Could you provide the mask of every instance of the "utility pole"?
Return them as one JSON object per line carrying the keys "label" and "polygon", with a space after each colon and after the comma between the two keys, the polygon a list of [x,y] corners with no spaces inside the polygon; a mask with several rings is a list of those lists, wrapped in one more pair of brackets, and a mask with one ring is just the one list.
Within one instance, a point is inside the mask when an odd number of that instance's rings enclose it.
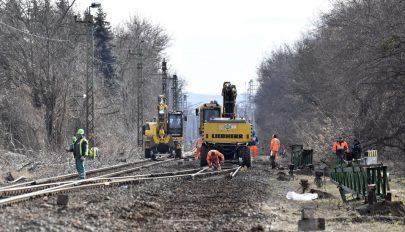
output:
{"label": "utility pole", "polygon": [[[183,116],[184,116],[188,118],[188,112],[187,100],[187,96],[185,93],[182,97],[182,106]],[[188,142],[187,135],[188,135],[187,130],[187,124],[188,119],[187,120],[187,121],[184,121],[183,126],[183,135],[185,146],[188,146]]]}
{"label": "utility pole", "polygon": [[172,90],[173,107],[173,111],[177,111],[180,110],[179,107],[179,101],[178,84],[178,80],[177,75],[173,75]]}
{"label": "utility pole", "polygon": [[86,137],[88,138],[90,147],[94,147],[95,143],[94,124],[95,124],[94,109],[94,104],[95,106],[94,99],[94,24],[93,17],[91,14],[91,8],[98,8],[102,5],[98,3],[92,3],[88,8],[88,13],[85,17],[85,20],[77,20],[77,16],[75,16],[75,23],[85,23],[88,28],[87,47],[86,70],[86,98],[85,102],[86,108]]}
{"label": "utility pole", "polygon": [[254,112],[255,110],[254,97],[257,86],[258,85],[255,85],[253,80],[252,78],[249,82],[248,86],[247,95],[248,96],[247,99],[248,108],[247,117],[251,118],[250,119],[252,124],[255,125],[255,121]]}
{"label": "utility pole", "polygon": [[[177,111],[179,107],[179,100],[178,83],[178,79],[177,75],[173,75],[173,77],[172,78],[168,77],[167,72],[167,62],[163,58],[162,65],[162,93],[166,98],[169,109],[172,110]],[[169,94],[168,81],[172,80],[173,81],[172,92],[173,96],[170,99]]]}
{"label": "utility pole", "polygon": [[143,145],[143,135],[142,131],[143,121],[143,107],[144,109],[143,100],[143,91],[144,87],[143,72],[143,61],[142,46],[143,40],[141,40],[139,44],[139,51],[138,55],[139,57],[137,65],[137,133],[138,147],[142,147]]}
{"label": "utility pole", "polygon": [[[93,27],[93,23],[92,23],[90,24],[89,25],[90,37],[91,43],[90,42],[87,44],[91,44],[91,47],[89,50],[91,51],[91,56],[89,52],[88,54],[90,55],[87,60],[87,64],[91,63],[91,65],[87,65],[87,74],[89,71],[89,66],[91,66],[91,75],[87,75],[86,82],[86,96],[87,94],[86,101],[86,127],[87,137],[89,140],[90,147],[94,146],[95,139],[94,136],[94,38],[93,33],[94,29]],[[90,13],[89,11],[89,13],[92,19],[92,17]]]}
{"label": "utility pole", "polygon": [[[247,91],[244,97],[244,117],[247,119],[249,119],[249,113],[248,115],[249,109],[249,86],[247,90]],[[246,87],[246,81],[245,83],[245,89]]]}
{"label": "utility pole", "polygon": [[166,98],[168,97],[167,84],[167,78],[168,80],[167,73],[167,64],[165,60],[166,59],[163,59],[162,64],[162,69],[161,67],[162,71],[162,96],[163,94]]}

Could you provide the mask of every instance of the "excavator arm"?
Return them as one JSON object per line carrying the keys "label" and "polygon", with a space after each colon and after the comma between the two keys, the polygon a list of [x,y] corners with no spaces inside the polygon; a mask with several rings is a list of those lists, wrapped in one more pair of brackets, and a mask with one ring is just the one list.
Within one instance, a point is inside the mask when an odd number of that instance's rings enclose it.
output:
{"label": "excavator arm", "polygon": [[227,118],[234,119],[236,116],[235,108],[237,93],[236,87],[229,82],[224,82],[222,91],[223,101],[223,113],[222,117]]}

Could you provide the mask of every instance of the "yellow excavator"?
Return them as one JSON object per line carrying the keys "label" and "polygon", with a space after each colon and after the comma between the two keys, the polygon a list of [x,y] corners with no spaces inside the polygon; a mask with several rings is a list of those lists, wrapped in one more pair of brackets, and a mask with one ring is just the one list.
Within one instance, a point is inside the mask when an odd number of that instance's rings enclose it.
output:
{"label": "yellow excavator", "polygon": [[166,97],[163,95],[158,95],[158,104],[157,109],[158,117],[151,122],[147,122],[143,127],[144,141],[144,152],[145,158],[150,158],[155,159],[157,154],[168,154],[173,155],[177,158],[181,158],[182,154],[183,128],[183,115],[181,111],[169,112],[168,107],[166,101]]}
{"label": "yellow excavator", "polygon": [[248,147],[252,139],[252,124],[243,118],[237,118],[236,111],[236,98],[237,94],[236,87],[229,82],[224,82],[222,90],[223,103],[223,107],[215,101],[201,105],[200,107],[196,109],[196,115],[200,117],[200,135],[203,140],[203,144],[201,148],[200,157],[200,166],[206,166],[207,164],[206,157],[209,150],[214,149],[219,151],[224,155],[225,159],[240,163],[240,159],[243,166],[251,167],[251,159],[249,147]]}

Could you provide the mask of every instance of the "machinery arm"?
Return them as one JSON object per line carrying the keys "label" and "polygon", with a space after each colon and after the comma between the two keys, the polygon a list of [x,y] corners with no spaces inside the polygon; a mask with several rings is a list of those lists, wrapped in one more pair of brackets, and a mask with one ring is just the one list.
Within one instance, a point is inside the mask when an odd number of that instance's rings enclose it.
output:
{"label": "machinery arm", "polygon": [[226,118],[230,118],[234,119],[236,116],[235,109],[236,99],[237,93],[235,85],[233,85],[229,82],[224,82],[222,91],[223,101],[223,117]]}

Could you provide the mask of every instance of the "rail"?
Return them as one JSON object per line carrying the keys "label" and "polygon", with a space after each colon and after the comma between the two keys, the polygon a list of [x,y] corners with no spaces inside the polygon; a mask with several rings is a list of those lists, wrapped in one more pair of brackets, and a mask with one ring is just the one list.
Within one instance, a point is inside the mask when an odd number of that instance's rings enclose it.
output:
{"label": "rail", "polygon": [[[55,182],[58,181],[67,180],[78,177],[78,173],[70,173],[72,174],[61,175],[53,177],[47,178],[43,178],[31,181],[15,184],[4,186],[0,188],[0,191],[5,189],[12,188],[20,187],[24,186],[37,185]],[[129,163],[122,164],[106,167],[86,171],[86,175],[90,176],[96,174],[103,172],[107,172],[113,170],[115,170],[121,168],[125,168],[134,165],[144,163],[152,160],[150,159],[144,159],[146,160],[142,160]]]}
{"label": "rail", "polygon": [[[0,188],[0,197],[5,197],[18,195],[23,193],[27,193],[40,190],[51,188],[58,186],[72,183],[77,182],[77,180],[73,181],[62,181],[56,182],[56,180],[65,180],[70,179],[70,175],[66,175],[62,176],[55,177],[47,178],[45,182],[43,181],[40,182],[34,181],[34,183],[42,183],[38,184],[18,186],[14,185],[14,187]],[[150,163],[140,166],[119,171],[97,176],[88,179],[82,180],[85,181],[105,178],[112,177],[136,171],[149,167],[167,162],[173,161],[175,159],[169,159],[167,160],[159,161]],[[100,170],[104,171],[109,170],[107,171],[112,171],[118,168],[127,167],[131,165],[124,166],[120,165],[121,166],[112,166],[108,168],[99,169],[91,171],[94,174],[99,173]],[[139,162],[135,163],[130,163],[132,165],[137,164],[145,162]]]}
{"label": "rail", "polygon": [[232,168],[226,170],[210,172],[201,172],[201,169],[193,169],[189,170],[165,173],[154,173],[143,175],[122,177],[100,178],[93,178],[85,180],[80,180],[62,184],[61,185],[46,189],[33,192],[11,197],[4,199],[0,199],[0,207],[4,207],[19,203],[25,201],[43,196],[53,195],[63,193],[71,192],[77,190],[86,189],[101,188],[124,185],[137,184],[155,180],[174,179],[188,179],[192,180],[196,177],[204,178],[205,177],[209,177],[215,175],[223,175],[228,174],[233,172],[238,168]]}

